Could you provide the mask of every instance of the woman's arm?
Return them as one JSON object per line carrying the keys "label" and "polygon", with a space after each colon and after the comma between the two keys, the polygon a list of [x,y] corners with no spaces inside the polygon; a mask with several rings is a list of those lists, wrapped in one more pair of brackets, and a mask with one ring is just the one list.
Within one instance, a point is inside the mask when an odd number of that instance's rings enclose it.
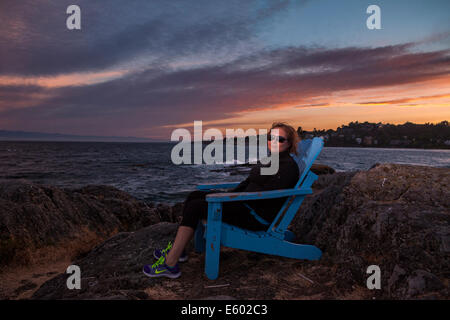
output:
{"label": "woman's arm", "polygon": [[236,187],[232,189],[230,189],[226,192],[241,192],[248,186],[249,182],[249,178],[247,176],[247,179],[243,181]]}
{"label": "woman's arm", "polygon": [[299,180],[299,169],[297,164],[293,160],[284,161],[280,162],[279,171],[274,175],[261,175],[260,170],[262,165],[259,163],[252,168],[249,176],[236,187],[227,192],[252,192],[273,190],[293,188]]}
{"label": "woman's arm", "polygon": [[236,187],[233,189],[231,189],[227,192],[240,192],[247,191],[246,189],[250,183],[252,181],[253,181],[257,178],[259,170],[261,164],[259,163],[252,167],[252,168],[248,177],[243,181]]}
{"label": "woman's arm", "polygon": [[272,190],[293,188],[298,181],[299,177],[299,170],[297,164],[293,161],[285,162],[280,165],[278,172],[274,175],[261,175],[259,169],[250,176],[250,181],[247,186],[245,190],[246,192],[267,191]]}

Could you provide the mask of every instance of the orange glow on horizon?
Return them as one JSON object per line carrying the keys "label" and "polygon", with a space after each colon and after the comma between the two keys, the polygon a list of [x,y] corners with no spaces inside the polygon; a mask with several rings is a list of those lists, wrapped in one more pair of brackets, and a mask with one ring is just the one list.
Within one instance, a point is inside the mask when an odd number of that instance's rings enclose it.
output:
{"label": "orange glow on horizon", "polygon": [[[283,121],[289,123],[295,128],[301,126],[303,130],[311,131],[315,128],[319,130],[335,129],[352,121],[381,123],[402,124],[408,121],[422,124],[427,122],[436,123],[446,120],[450,120],[450,77],[442,77],[442,78],[413,83],[391,86],[360,89],[343,90],[320,96],[316,96],[310,99],[303,97],[296,103],[281,103],[271,106],[263,106],[245,109],[241,111],[232,113],[229,117],[210,121],[203,121],[203,130],[214,127],[224,132],[226,128],[241,128],[245,130],[251,128],[269,128],[273,121]],[[193,128],[193,120],[201,120],[192,118],[192,122],[186,122],[177,124],[162,126],[162,128]]]}

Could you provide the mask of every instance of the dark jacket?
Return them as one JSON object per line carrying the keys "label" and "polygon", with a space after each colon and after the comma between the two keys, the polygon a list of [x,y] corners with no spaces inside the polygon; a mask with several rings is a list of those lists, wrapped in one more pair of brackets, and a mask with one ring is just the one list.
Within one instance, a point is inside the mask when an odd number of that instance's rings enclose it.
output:
{"label": "dark jacket", "polygon": [[[228,192],[250,192],[265,191],[281,189],[287,189],[295,187],[299,179],[299,169],[297,164],[290,154],[288,150],[279,153],[279,169],[276,175],[261,175],[260,171],[260,167],[269,167],[271,164],[263,165],[259,162],[252,168],[250,174],[247,179],[243,181],[235,188]],[[271,223],[278,213],[285,201],[287,197],[280,198],[244,201],[245,203],[255,210],[257,214],[268,222]]]}

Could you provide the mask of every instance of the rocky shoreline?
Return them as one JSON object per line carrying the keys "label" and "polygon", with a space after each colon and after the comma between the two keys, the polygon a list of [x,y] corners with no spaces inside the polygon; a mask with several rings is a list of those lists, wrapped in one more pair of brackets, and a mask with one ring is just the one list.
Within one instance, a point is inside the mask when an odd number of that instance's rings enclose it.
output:
{"label": "rocky shoreline", "polygon": [[[0,289],[0,299],[199,299],[221,297],[247,299],[449,299],[450,197],[449,193],[450,169],[394,164],[378,164],[366,171],[342,172],[335,173],[333,169],[314,167],[320,178],[313,185],[314,193],[306,197],[290,227],[297,236],[296,242],[316,244],[324,253],[320,261],[310,262],[260,254],[227,248],[222,248],[219,279],[211,281],[204,274],[204,255],[191,251],[189,262],[181,265],[182,276],[176,280],[147,278],[141,271],[143,264],[153,263],[152,251],[173,239],[181,216],[182,202],[174,205],[145,203],[120,190],[107,186],[88,186],[76,189],[69,189],[37,185],[24,180],[0,180],[0,281],[10,284]],[[70,264],[80,265],[82,290],[67,290],[65,268]],[[379,265],[381,272],[381,290],[369,290],[366,286],[368,265]],[[25,268],[29,277],[4,282]]]}

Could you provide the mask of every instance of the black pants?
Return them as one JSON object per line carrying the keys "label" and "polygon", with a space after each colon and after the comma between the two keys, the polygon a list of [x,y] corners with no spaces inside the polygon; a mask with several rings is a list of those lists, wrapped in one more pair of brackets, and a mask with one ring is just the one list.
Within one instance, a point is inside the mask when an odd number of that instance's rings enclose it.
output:
{"label": "black pants", "polygon": [[[250,214],[250,209],[245,206],[242,201],[237,201],[235,202],[224,202],[222,206],[222,221],[226,223],[246,229],[255,231],[260,230],[267,230],[268,226],[263,225]],[[200,219],[207,219],[208,207],[208,203],[205,199],[206,195],[210,193],[215,193],[215,191],[193,191],[188,196],[184,203],[183,214],[183,218],[180,225],[190,227],[195,230]]]}

